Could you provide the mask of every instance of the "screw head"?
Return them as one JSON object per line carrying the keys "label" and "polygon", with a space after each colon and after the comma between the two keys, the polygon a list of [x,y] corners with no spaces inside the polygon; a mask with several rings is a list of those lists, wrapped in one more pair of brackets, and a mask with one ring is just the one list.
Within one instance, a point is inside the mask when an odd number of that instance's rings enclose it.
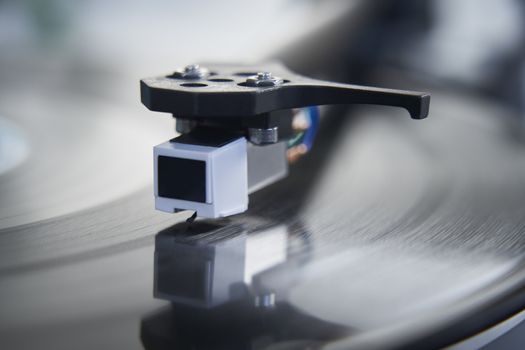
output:
{"label": "screw head", "polygon": [[188,133],[196,126],[196,122],[193,120],[180,118],[176,118],[175,129],[177,133],[184,134]]}
{"label": "screw head", "polygon": [[187,72],[192,72],[200,70],[200,66],[197,64],[192,64],[185,66],[184,71]]}
{"label": "screw head", "polygon": [[266,129],[262,128],[248,128],[249,137],[249,141],[256,145],[272,144],[278,142],[278,127],[275,127]]}
{"label": "screw head", "polygon": [[270,72],[258,72],[257,74],[253,76],[249,76],[246,80],[246,85],[251,86],[260,87],[264,87],[275,86],[283,84],[284,80],[282,78],[276,77]]}
{"label": "screw head", "polygon": [[178,69],[173,73],[173,77],[177,78],[186,79],[202,79],[208,76],[210,72],[209,71],[208,69],[197,64],[192,64],[188,65],[183,68]]}
{"label": "screw head", "polygon": [[269,293],[260,295],[255,297],[254,303],[255,307],[259,308],[263,308],[267,309],[274,308],[276,303],[276,297],[275,293],[271,292]]}
{"label": "screw head", "polygon": [[260,80],[271,80],[273,77],[271,72],[258,72],[257,75],[257,79]]}

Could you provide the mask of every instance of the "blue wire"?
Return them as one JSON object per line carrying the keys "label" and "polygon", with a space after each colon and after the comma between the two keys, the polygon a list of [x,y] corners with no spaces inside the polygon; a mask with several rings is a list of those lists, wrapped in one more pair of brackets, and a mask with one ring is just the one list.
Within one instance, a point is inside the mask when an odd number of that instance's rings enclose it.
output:
{"label": "blue wire", "polygon": [[308,152],[312,148],[315,138],[319,125],[319,110],[318,106],[313,106],[305,108],[310,120],[310,124],[309,128],[305,132],[303,138],[302,143],[306,145]]}

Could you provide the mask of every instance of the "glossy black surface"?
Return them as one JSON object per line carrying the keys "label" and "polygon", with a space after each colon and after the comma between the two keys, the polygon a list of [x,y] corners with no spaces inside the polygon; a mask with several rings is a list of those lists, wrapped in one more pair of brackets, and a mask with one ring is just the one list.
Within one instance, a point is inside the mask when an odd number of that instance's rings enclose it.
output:
{"label": "glossy black surface", "polygon": [[[383,110],[354,111],[359,118],[348,124],[337,109],[324,120],[314,152],[292,168],[290,176],[274,186],[251,196],[249,212],[215,223],[197,221],[192,231],[184,221],[189,214],[167,215],[153,211],[150,187],[109,204],[68,216],[2,230],[0,259],[2,314],[0,320],[3,343],[19,348],[94,348],[157,346],[157,342],[206,344],[212,341],[225,347],[246,344],[316,344],[336,341],[336,347],[385,346],[408,343],[435,333],[470,314],[483,315],[484,310],[522,285],[523,234],[523,187],[519,186],[525,173],[523,143],[507,138],[507,125],[492,116],[508,113],[503,109],[466,95],[459,98],[436,91],[435,117],[422,124],[390,115],[382,117]],[[275,305],[264,311],[259,308],[261,291],[275,300]],[[201,249],[213,268],[209,269],[194,253]],[[213,325],[213,318],[227,318],[218,334]],[[471,147],[457,147],[467,131]],[[168,256],[176,243],[185,255]],[[183,271],[170,269],[179,259],[184,263]],[[210,287],[211,274],[215,279],[211,286],[223,286],[222,294]],[[233,261],[220,263],[212,259],[222,256]],[[450,113],[452,103],[461,113]],[[192,331],[176,336],[191,325]],[[196,315],[186,323],[187,314]],[[168,268],[158,262],[168,261]],[[155,301],[151,294],[163,299]]]}
{"label": "glossy black surface", "polygon": [[159,196],[169,198],[193,201],[203,203],[206,201],[206,162],[204,161],[164,156],[158,156],[158,192]]}
{"label": "glossy black surface", "polygon": [[[244,230],[242,225],[237,225],[225,220],[219,223],[202,221],[191,224],[178,224],[158,234],[155,241],[154,297],[171,301],[172,305],[144,318],[141,323],[141,340],[147,349],[187,348],[202,349],[210,348],[229,349],[263,348],[278,343],[294,347],[314,346],[324,342],[341,338],[351,333],[351,328],[322,320],[307,314],[289,304],[284,297],[289,286],[294,284],[296,274],[300,273],[301,264],[308,261],[310,249],[307,235],[303,232],[294,232],[280,225],[264,227],[254,232]],[[265,274],[273,275],[276,271],[287,274],[286,282],[278,286],[266,285]],[[269,254],[265,250],[271,249],[273,253]]]}

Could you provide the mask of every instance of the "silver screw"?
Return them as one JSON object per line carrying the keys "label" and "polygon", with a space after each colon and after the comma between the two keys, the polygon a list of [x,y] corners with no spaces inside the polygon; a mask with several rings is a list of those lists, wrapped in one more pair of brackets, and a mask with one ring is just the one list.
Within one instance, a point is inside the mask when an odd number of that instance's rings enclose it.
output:
{"label": "silver screw", "polygon": [[271,144],[278,142],[278,127],[275,127],[266,129],[262,128],[248,128],[249,137],[249,141],[256,145]]}
{"label": "silver screw", "polygon": [[198,71],[200,68],[201,67],[197,64],[191,64],[189,65],[188,65],[184,68],[185,72],[191,72]]}
{"label": "silver screw", "polygon": [[283,84],[283,79],[278,77],[273,76],[271,72],[258,72],[257,74],[253,76],[249,76],[246,80],[246,85],[250,86],[261,87],[275,86]]}
{"label": "silver screw", "polygon": [[199,66],[198,64],[190,64],[181,69],[178,69],[174,72],[173,76],[177,78],[188,79],[200,79],[204,78],[208,76],[210,72],[207,68]]}
{"label": "silver screw", "polygon": [[176,120],[175,126],[175,130],[179,133],[184,134],[188,133],[195,127],[196,123],[194,120],[178,118]]}
{"label": "silver screw", "polygon": [[269,294],[259,295],[261,296],[256,296],[254,302],[255,306],[259,308],[271,308],[275,307],[275,293],[267,293]]}
{"label": "silver screw", "polygon": [[261,72],[257,73],[257,79],[260,80],[271,80],[272,76],[273,77],[271,72]]}

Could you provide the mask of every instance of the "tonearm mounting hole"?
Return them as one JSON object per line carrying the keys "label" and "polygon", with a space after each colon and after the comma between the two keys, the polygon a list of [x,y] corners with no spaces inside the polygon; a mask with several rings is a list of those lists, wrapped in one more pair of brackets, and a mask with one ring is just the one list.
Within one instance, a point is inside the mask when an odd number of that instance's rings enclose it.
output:
{"label": "tonearm mounting hole", "polygon": [[209,85],[202,83],[183,83],[179,85],[182,85],[180,86],[187,87],[205,87]]}
{"label": "tonearm mounting hole", "polygon": [[236,72],[238,73],[234,73],[234,75],[239,76],[243,76],[245,77],[250,76],[257,75],[257,72]]}
{"label": "tonearm mounting hole", "polygon": [[233,79],[223,78],[215,78],[211,79],[207,79],[210,81],[213,82],[231,82],[235,81]]}

